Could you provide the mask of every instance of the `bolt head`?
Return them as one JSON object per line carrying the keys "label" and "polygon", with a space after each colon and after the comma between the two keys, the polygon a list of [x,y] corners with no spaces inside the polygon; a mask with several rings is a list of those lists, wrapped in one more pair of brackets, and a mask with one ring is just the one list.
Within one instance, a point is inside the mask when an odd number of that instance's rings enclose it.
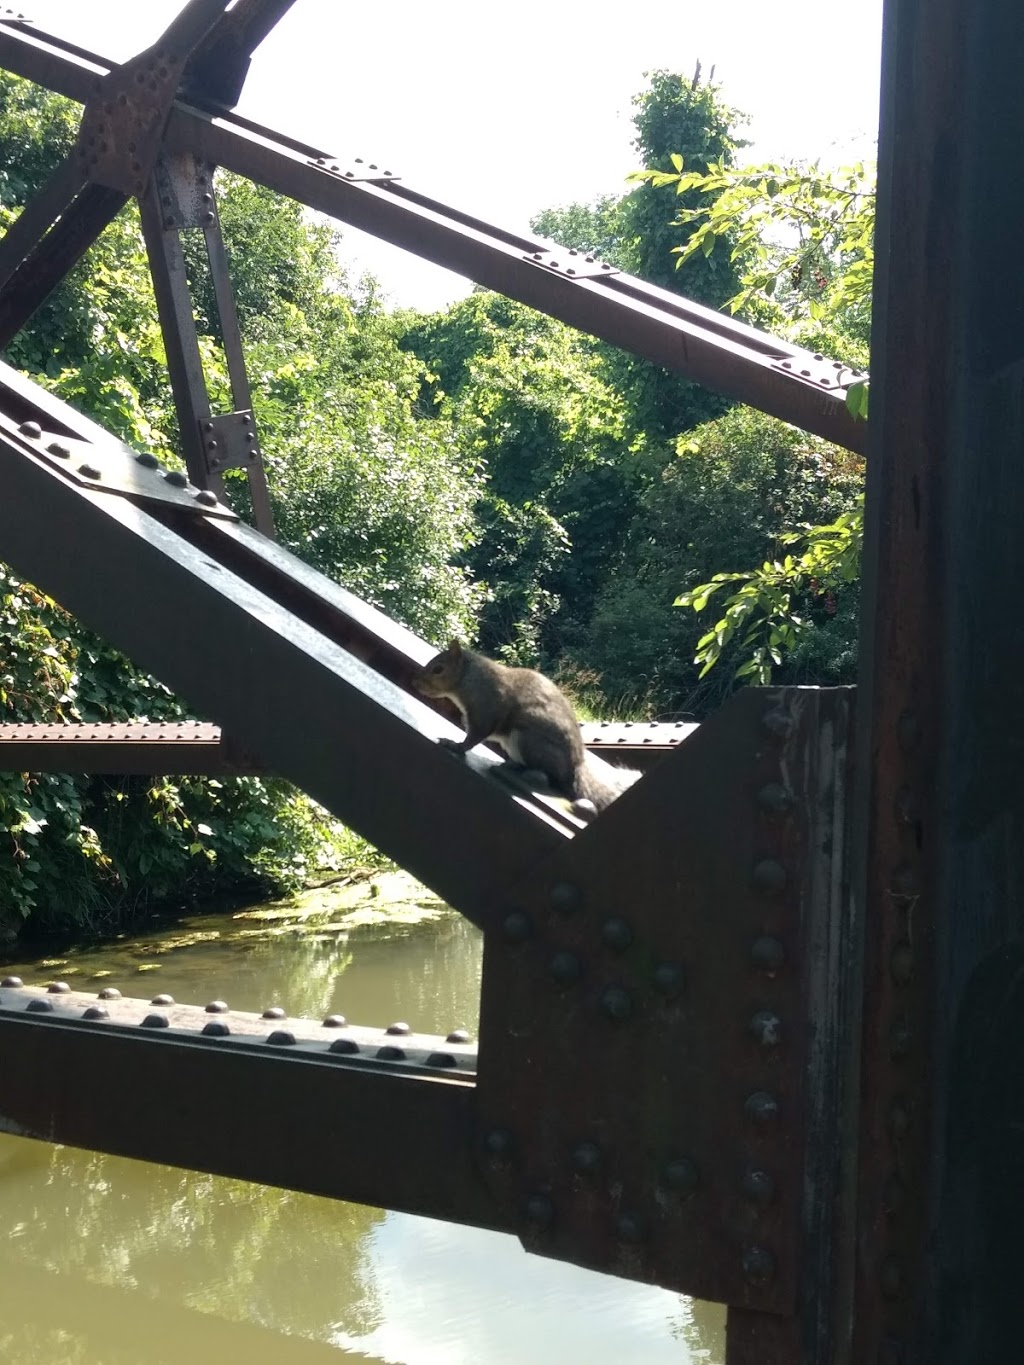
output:
{"label": "bolt head", "polygon": [[333,1014],[324,1018],[322,1026],[328,1028],[341,1028],[346,1027],[347,1022],[346,1017],[340,1014]]}
{"label": "bolt head", "polygon": [[486,1132],[483,1143],[485,1151],[492,1158],[506,1158],[511,1155],[514,1148],[514,1139],[510,1130],[503,1128],[493,1128]]}
{"label": "bolt head", "polygon": [[647,1231],[646,1222],[640,1213],[631,1211],[621,1214],[616,1222],[616,1231],[620,1240],[633,1245],[638,1244],[645,1240]]}
{"label": "bolt head", "polygon": [[659,994],[668,999],[673,999],[682,994],[685,986],[685,974],[681,965],[674,962],[663,962],[656,967],[653,977],[654,985]]}
{"label": "bolt head", "polygon": [[48,1000],[40,998],[34,998],[28,1001],[26,1008],[27,1012],[53,1012],[54,1008],[53,1003]]}
{"label": "bolt head", "polygon": [[212,1014],[219,1014],[229,1012],[229,1005],[223,1000],[218,999],[210,1002],[205,1006],[205,1012]]}
{"label": "bolt head", "polygon": [[786,869],[775,859],[764,859],[757,863],[753,870],[753,880],[756,887],[761,891],[767,894],[778,894],[785,888],[787,881]]}
{"label": "bolt head", "polygon": [[284,1020],[287,1016],[286,1011],[281,1007],[269,1007],[263,1011],[261,1018],[268,1020]]}
{"label": "bolt head", "polygon": [[518,944],[524,942],[530,935],[532,931],[531,921],[525,913],[520,911],[514,911],[505,916],[503,923],[503,933],[507,943]]}
{"label": "bolt head", "polygon": [[98,999],[103,1000],[118,1000],[122,998],[122,994],[117,988],[111,987],[105,987],[98,994]]}
{"label": "bolt head", "polygon": [[50,994],[63,994],[70,993],[71,988],[68,983],[61,981],[54,981],[47,984],[47,992]]}
{"label": "bolt head", "polygon": [[83,1012],[82,1019],[92,1021],[100,1021],[109,1019],[109,1010],[102,1006],[94,1005],[86,1008]]}
{"label": "bolt head", "polygon": [[458,1064],[455,1056],[451,1053],[440,1051],[434,1051],[429,1054],[426,1060],[426,1065],[431,1067],[440,1068],[456,1068]]}
{"label": "bolt head", "polygon": [[289,1030],[274,1030],[268,1035],[267,1042],[272,1045],[279,1046],[290,1046],[295,1045],[296,1041],[294,1033]]}
{"label": "bolt head", "polygon": [[412,1031],[408,1023],[402,1022],[397,1022],[388,1026],[386,1030],[386,1034],[394,1036],[408,1036]]}
{"label": "bolt head", "polygon": [[230,1027],[224,1020],[210,1020],[204,1026],[201,1031],[203,1036],[216,1037],[224,1037],[230,1035]]}
{"label": "bolt head", "polygon": [[622,952],[628,949],[633,941],[633,932],[625,920],[615,917],[606,921],[602,928],[602,938],[606,946],[615,952]]}
{"label": "bolt head", "polygon": [[3,978],[0,982],[0,987],[14,989],[23,987],[23,979],[17,976],[11,975]]}
{"label": "bolt head", "polygon": [[606,988],[602,993],[600,1000],[601,1010],[605,1017],[615,1023],[625,1022],[631,1018],[633,1013],[633,1003],[629,992],[623,986],[613,985]]}
{"label": "bolt head", "polygon": [[360,1052],[360,1045],[352,1039],[348,1038],[339,1038],[330,1044],[328,1051],[334,1054],[351,1055]]}
{"label": "bolt head", "polygon": [[554,1220],[554,1205],[548,1196],[541,1194],[532,1194],[526,1201],[524,1212],[527,1220],[537,1228],[549,1228]]}
{"label": "bolt head", "polygon": [[467,1044],[470,1040],[470,1035],[468,1031],[463,1029],[454,1029],[446,1037],[446,1042],[457,1044]]}
{"label": "bolt head", "polygon": [[148,1028],[160,1029],[169,1027],[169,1020],[166,1015],[158,1013],[151,1013],[144,1018],[141,1027]]}
{"label": "bolt head", "polygon": [[756,968],[769,974],[773,974],[782,968],[785,961],[785,947],[779,939],[769,936],[762,936],[755,940],[751,947],[751,962]]}
{"label": "bolt head", "polygon": [[166,994],[159,994],[150,1001],[151,1005],[167,1007],[176,1004],[173,996]]}
{"label": "bolt head", "polygon": [[744,1112],[748,1118],[762,1126],[776,1121],[779,1115],[779,1105],[775,1097],[767,1092],[759,1091],[750,1095],[744,1103]]}
{"label": "bolt head", "polygon": [[775,1196],[775,1182],[772,1176],[763,1170],[752,1169],[747,1171],[743,1177],[741,1184],[742,1193],[751,1202],[761,1206],[765,1206],[771,1203]]}
{"label": "bolt head", "polygon": [[580,906],[582,898],[579,888],[571,883],[564,881],[554,883],[549,892],[549,899],[552,909],[560,913],[571,913],[577,910]]}
{"label": "bolt head", "polygon": [[550,963],[550,971],[553,978],[558,984],[566,986],[577,983],[582,975],[582,964],[577,956],[569,952],[560,952],[555,954]]}
{"label": "bolt head", "polygon": [[577,1144],[572,1153],[572,1164],[579,1173],[586,1175],[594,1175],[599,1171],[602,1165],[602,1157],[600,1148],[596,1143],[587,1141]]}
{"label": "bolt head", "polygon": [[750,1033],[761,1046],[766,1048],[778,1046],[781,1041],[781,1035],[782,1025],[779,1016],[770,1010],[761,1010],[754,1014],[750,1022]]}

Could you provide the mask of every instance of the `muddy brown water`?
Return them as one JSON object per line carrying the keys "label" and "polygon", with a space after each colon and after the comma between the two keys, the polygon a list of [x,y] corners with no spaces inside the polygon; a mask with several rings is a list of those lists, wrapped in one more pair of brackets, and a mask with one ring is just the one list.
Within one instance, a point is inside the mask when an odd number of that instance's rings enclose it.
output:
{"label": "muddy brown water", "polygon": [[[724,1358],[724,1309],[526,1254],[510,1236],[0,1134],[0,1362],[22,1365],[317,1365],[354,1360],[405,1365],[720,1365]],[[323,930],[228,916],[197,917],[181,925],[49,958],[3,962],[31,984],[65,978],[78,990],[115,983],[124,993],[146,998],[160,990],[193,1005],[221,996],[242,1011],[282,1003],[294,1017],[339,1012],[362,1024],[384,1027],[401,1018],[425,1033],[476,1027],[481,967],[481,935],[463,919],[448,914],[415,924],[374,923]]]}

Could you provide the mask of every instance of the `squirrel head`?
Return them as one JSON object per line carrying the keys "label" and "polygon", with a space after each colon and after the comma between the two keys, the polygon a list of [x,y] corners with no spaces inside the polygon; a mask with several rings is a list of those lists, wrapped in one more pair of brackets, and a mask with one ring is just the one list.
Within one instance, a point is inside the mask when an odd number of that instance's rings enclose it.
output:
{"label": "squirrel head", "polygon": [[439,653],[425,665],[413,679],[413,685],[423,696],[440,697],[448,694],[461,675],[464,662],[464,653],[462,645],[456,640],[452,640],[446,649]]}

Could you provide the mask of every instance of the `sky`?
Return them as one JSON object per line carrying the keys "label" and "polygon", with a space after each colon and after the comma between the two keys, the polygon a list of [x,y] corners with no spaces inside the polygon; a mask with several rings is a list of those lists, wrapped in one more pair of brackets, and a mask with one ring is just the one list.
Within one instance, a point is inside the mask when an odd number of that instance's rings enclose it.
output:
{"label": "sky", "polygon": [[[238,111],[261,123],[317,144],[341,159],[360,156],[386,165],[418,190],[512,230],[528,230],[529,218],[544,208],[625,192],[625,175],[639,167],[630,119],[631,98],[645,87],[644,73],[661,68],[692,74],[699,59],[705,79],[713,65],[724,101],[748,114],[749,159],[817,158],[835,162],[873,153],[877,116],[882,0],[839,6],[804,0],[774,6],[757,0],[649,0],[595,19],[562,0],[513,7],[488,0],[298,0],[257,52]],[[117,62],[155,41],[185,0],[27,0],[23,11],[46,28]],[[468,294],[472,283],[352,229],[344,229],[343,260],[354,271],[374,274],[393,304],[431,310]]]}

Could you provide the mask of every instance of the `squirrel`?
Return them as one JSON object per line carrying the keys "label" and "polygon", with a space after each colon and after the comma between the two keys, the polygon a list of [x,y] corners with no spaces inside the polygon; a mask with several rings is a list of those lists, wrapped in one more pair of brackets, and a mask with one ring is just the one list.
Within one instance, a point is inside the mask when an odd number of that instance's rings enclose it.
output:
{"label": "squirrel", "polygon": [[442,739],[441,744],[461,754],[487,740],[495,741],[515,764],[544,778],[553,791],[571,801],[576,814],[583,818],[594,818],[641,775],[607,763],[585,751],[577,719],[567,698],[551,680],[535,670],[501,664],[453,641],[415,674],[412,685],[425,697],[451,699],[461,713],[466,735],[462,742]]}

